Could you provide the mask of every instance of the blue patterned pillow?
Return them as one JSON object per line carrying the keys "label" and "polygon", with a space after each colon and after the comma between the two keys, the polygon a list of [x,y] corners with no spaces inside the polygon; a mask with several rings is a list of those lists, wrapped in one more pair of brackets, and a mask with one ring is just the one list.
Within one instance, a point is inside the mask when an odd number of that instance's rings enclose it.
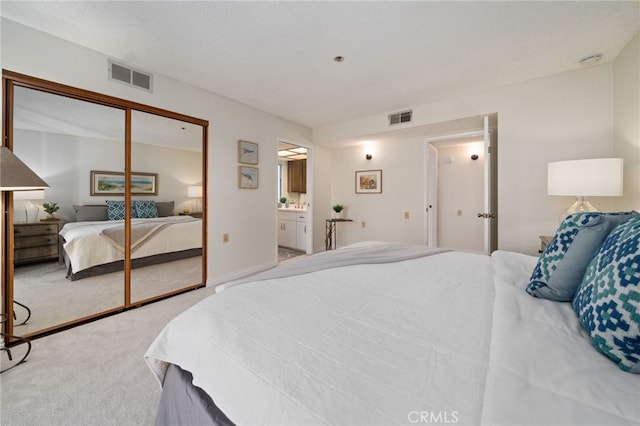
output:
{"label": "blue patterned pillow", "polygon": [[[107,208],[107,214],[108,220],[125,220],[125,201],[115,200],[106,200]],[[134,205],[131,205],[131,217],[136,219],[136,211]]]}
{"label": "blue patterned pillow", "polygon": [[640,374],[640,215],[635,215],[616,227],[606,239],[589,265],[582,282],[573,301],[573,306],[582,324],[591,338],[595,348],[616,362],[621,369],[633,373]]}
{"label": "blue patterned pillow", "polygon": [[158,218],[158,213],[157,206],[155,201],[150,201],[136,200],[133,202],[134,204],[137,218]]}
{"label": "blue patterned pillow", "polygon": [[558,229],[554,237],[540,257],[532,273],[526,291],[533,296],[558,301],[571,301],[593,256],[612,229],[632,215],[632,212],[613,213],[581,212],[567,216]]}

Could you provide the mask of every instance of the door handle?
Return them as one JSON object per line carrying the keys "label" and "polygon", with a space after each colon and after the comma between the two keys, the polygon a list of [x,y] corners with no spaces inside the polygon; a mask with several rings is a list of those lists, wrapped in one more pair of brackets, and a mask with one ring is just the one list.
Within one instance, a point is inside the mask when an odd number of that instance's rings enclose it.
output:
{"label": "door handle", "polygon": [[496,214],[494,213],[478,213],[477,216],[478,218],[489,219],[494,219],[496,218]]}

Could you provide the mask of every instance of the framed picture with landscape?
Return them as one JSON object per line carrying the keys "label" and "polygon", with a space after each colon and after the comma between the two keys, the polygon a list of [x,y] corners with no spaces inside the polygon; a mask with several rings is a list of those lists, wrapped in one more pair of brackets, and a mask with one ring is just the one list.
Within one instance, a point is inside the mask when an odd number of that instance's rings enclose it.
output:
{"label": "framed picture with landscape", "polygon": [[382,191],[382,170],[367,170],[363,171],[355,171],[355,192],[358,194],[380,194]]}
{"label": "framed picture with landscape", "polygon": [[[125,178],[124,173],[120,172],[100,171],[92,171],[90,173],[90,181],[91,185],[90,192],[90,196],[103,196],[124,195],[125,191]],[[154,173],[149,173],[133,172],[131,175],[131,191],[132,195],[158,195],[158,174]]]}

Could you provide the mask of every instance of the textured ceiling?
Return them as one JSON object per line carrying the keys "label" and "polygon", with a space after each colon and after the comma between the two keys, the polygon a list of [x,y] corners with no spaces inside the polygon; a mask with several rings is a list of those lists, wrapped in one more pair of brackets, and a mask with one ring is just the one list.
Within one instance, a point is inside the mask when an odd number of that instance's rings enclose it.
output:
{"label": "textured ceiling", "polygon": [[[314,127],[401,109],[478,90],[502,86],[579,68],[578,59],[596,53],[603,54],[603,62],[611,62],[640,28],[639,1],[536,1],[486,2],[482,1],[342,2],[93,2],[15,2],[2,0],[0,12],[6,18],[102,52],[127,64],[155,74],[164,74],[305,125]],[[346,58],[341,64],[333,61],[338,54]]]}

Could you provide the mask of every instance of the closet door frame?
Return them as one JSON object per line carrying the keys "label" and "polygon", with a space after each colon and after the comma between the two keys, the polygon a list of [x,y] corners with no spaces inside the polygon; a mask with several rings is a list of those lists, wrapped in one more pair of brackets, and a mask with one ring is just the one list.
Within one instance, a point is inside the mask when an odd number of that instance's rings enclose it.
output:
{"label": "closet door frame", "polygon": [[[131,215],[130,208],[126,208],[125,227],[124,298],[122,306],[86,316],[72,321],[46,328],[25,336],[30,338],[36,337],[83,323],[101,317],[126,310],[181,293],[205,286],[207,281],[207,199],[208,121],[167,110],[42,79],[3,69],[2,73],[3,95],[3,119],[2,123],[3,139],[2,145],[13,151],[14,137],[13,124],[14,87],[19,86],[122,110],[125,112],[125,157],[124,161],[125,179],[125,204],[131,206],[131,181],[132,111],[139,111],[196,125],[202,127],[202,184],[203,190],[202,209],[202,282],[140,301],[131,302]],[[14,283],[14,267],[13,196],[11,192],[3,192],[0,201],[4,214],[0,217],[2,224],[1,288],[2,296],[3,332],[12,335],[14,330],[13,317]],[[8,338],[4,342],[10,345],[12,340]]]}

